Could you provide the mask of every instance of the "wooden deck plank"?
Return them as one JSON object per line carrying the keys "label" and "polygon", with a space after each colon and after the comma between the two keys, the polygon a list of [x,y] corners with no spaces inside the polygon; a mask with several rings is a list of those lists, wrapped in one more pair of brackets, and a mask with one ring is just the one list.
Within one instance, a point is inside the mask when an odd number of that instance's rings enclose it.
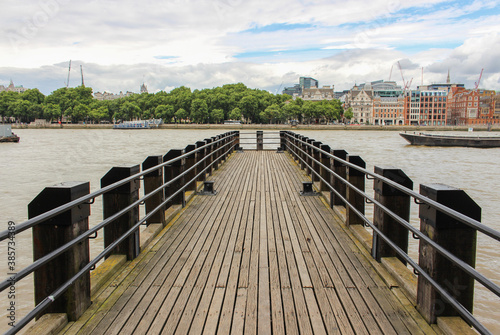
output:
{"label": "wooden deck plank", "polygon": [[432,330],[401,294],[396,298],[378,275],[366,253],[361,251],[341,225],[333,212],[317,197],[301,197],[298,192],[302,187],[301,182],[308,179],[287,154],[254,151],[234,154],[209,178],[216,181],[217,196],[196,197],[177,219],[175,224],[155,239],[155,244],[150,247],[127,267],[127,273],[117,275],[115,287],[104,287],[96,301],[97,305],[89,309],[84,319],[65,329],[67,333],[146,334],[172,333],[181,334],[392,334],[401,333],[422,334]]}

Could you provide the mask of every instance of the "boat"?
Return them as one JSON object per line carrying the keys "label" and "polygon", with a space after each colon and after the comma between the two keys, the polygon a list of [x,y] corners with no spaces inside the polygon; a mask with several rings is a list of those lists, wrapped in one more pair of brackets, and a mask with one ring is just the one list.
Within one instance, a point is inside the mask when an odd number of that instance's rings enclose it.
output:
{"label": "boat", "polygon": [[3,143],[8,142],[13,143],[17,143],[20,141],[20,137],[14,133],[13,133],[11,129],[11,125],[7,125],[3,124],[4,125],[0,125],[0,142]]}
{"label": "boat", "polygon": [[444,135],[421,133],[408,133],[398,133],[412,145],[436,146],[453,147],[465,147],[488,148],[500,147],[500,136],[493,137],[479,136]]}
{"label": "boat", "polygon": [[158,128],[159,125],[163,123],[161,119],[151,119],[149,120],[142,120],[130,121],[126,121],[116,124],[113,125],[113,129],[145,129]]}

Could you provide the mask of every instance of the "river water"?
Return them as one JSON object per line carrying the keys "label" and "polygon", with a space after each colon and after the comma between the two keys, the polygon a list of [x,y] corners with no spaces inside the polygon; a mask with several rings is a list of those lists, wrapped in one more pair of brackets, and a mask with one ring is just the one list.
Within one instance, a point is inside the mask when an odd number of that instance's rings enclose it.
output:
{"label": "river water", "polygon": [[[227,131],[214,129],[200,130],[151,130],[131,131],[75,129],[19,129],[15,132],[22,138],[19,144],[0,144],[0,230],[6,229],[9,221],[20,223],[27,219],[27,205],[44,187],[67,181],[90,181],[91,191],[98,189],[101,177],[113,166],[140,164],[148,155],[163,155],[171,148],[182,148],[199,140]],[[497,205],[500,198],[500,148],[488,149],[462,148],[416,147],[410,146],[394,131],[377,131],[303,130],[299,133],[329,145],[333,148],[346,150],[349,154],[362,156],[371,171],[375,165],[394,166],[403,170],[414,181],[414,190],[418,190],[420,183],[442,183],[465,190],[482,208],[482,223],[500,231],[500,211]],[[500,333],[500,299],[476,284],[474,314],[494,333]],[[478,233],[476,269],[500,285],[500,274],[497,270],[500,262],[500,247],[491,239]],[[17,284],[15,289],[16,319],[20,320],[33,306],[32,278],[28,277]],[[15,238],[16,248],[15,271],[19,271],[32,262],[31,231],[26,231]],[[0,320],[0,332],[8,329],[6,314],[10,301],[5,290],[1,293]],[[6,242],[0,242],[0,272],[2,280],[8,276]],[[102,204],[98,198],[92,208],[91,225],[100,221]],[[419,228],[418,206],[412,203],[411,224]],[[102,238],[91,241],[91,253],[94,257],[102,248]],[[410,256],[416,257],[418,245],[415,241],[410,244]]]}

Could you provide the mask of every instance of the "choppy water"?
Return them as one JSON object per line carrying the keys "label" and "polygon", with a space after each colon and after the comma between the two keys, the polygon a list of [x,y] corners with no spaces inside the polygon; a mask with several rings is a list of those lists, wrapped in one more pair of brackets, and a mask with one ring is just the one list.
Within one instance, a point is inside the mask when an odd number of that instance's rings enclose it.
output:
{"label": "choppy water", "polygon": [[[44,187],[65,181],[90,181],[91,191],[99,188],[100,178],[113,166],[140,164],[147,156],[165,154],[169,149],[179,148],[222,132],[217,130],[152,130],[138,131],[49,129],[51,130],[18,129],[22,141],[18,144],[0,144],[0,230],[6,229],[9,220],[20,223],[27,219],[27,205]],[[386,131],[299,131],[304,135],[323,142],[337,149],[345,149],[348,153],[361,156],[367,162],[367,168],[372,169],[374,165],[401,167],[413,181],[415,191],[420,183],[444,183],[464,190],[482,207],[482,223],[500,231],[500,211],[497,205],[500,194],[500,149],[417,147],[409,146],[396,132]],[[500,299],[484,290],[478,284],[475,299],[475,315],[494,333],[500,333]],[[497,270],[500,260],[500,247],[489,238],[479,234],[478,243],[477,269],[500,285],[500,274]],[[32,278],[25,278],[16,287],[17,321],[33,307]],[[32,262],[31,233],[27,231],[16,237],[16,272]],[[8,300],[5,291],[1,293],[0,320],[0,332],[8,329],[6,314]],[[6,278],[7,268],[6,243],[0,242],[0,272],[2,280]],[[99,222],[101,205],[98,198],[92,208],[91,225]],[[413,204],[411,223],[419,228],[418,206]],[[102,245],[102,238],[91,242],[92,255],[98,254]],[[410,254],[416,258],[417,243],[410,245]]]}

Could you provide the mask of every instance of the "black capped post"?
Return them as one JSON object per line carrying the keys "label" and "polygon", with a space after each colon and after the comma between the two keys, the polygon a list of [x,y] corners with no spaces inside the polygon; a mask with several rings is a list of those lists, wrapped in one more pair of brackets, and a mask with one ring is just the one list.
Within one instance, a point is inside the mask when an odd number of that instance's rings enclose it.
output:
{"label": "black capped post", "polygon": [[[90,204],[81,204],[46,221],[40,223],[32,228],[33,248],[33,254],[34,262],[76,238],[88,230],[89,224]],[[34,282],[35,304],[38,304],[78,273],[81,269],[89,263],[89,242],[87,238],[84,241],[74,246],[63,254],[55,258],[34,271]],[[45,188],[28,206],[28,215],[30,219],[55,208],[89,194],[90,188],[89,182],[67,182]],[[91,304],[90,295],[90,273],[86,273],[72,284],[66,292],[45,309],[43,313],[67,313],[69,321],[76,321]]]}
{"label": "black capped post", "polygon": [[[152,192],[163,184],[163,168],[159,168],[145,175],[144,176],[144,194],[146,195]],[[160,190],[153,195],[145,201],[146,214],[148,214],[160,205],[164,200],[164,191]],[[159,165],[163,162],[161,155],[157,155],[153,156],[148,156],[142,164],[143,172],[144,171]],[[151,216],[147,221],[147,225],[154,223],[161,223],[164,227],[166,223],[165,218],[164,209],[160,209]]]}
{"label": "black capped post", "polygon": [[[381,179],[375,178],[374,182],[375,200],[404,220],[409,221],[410,213],[410,203],[411,199],[409,195],[382,181]],[[400,224],[388,214],[379,206],[374,204],[374,218],[373,222],[376,227],[402,250],[407,253],[408,249],[408,237],[409,233],[407,228]],[[374,170],[376,174],[389,179],[409,189],[413,189],[413,182],[402,170],[392,167],[383,167],[375,166]],[[403,258],[399,257],[395,251],[374,232],[373,236],[372,255],[379,263],[382,257],[397,257],[405,264],[407,263]]]}
{"label": "black capped post", "polygon": [[[164,173],[165,174],[164,179],[164,183],[171,182],[165,189],[165,199],[167,199],[175,194],[177,194],[171,199],[170,204],[176,205],[180,205],[184,207],[186,203],[185,198],[185,190],[179,191],[184,185],[184,177],[179,177],[184,171],[185,162],[185,158],[181,158],[165,166]],[[164,163],[176,159],[184,154],[184,149],[172,149],[163,157]],[[167,203],[167,208],[170,207]]]}
{"label": "black capped post", "polygon": [[[435,242],[472,267],[475,267],[476,255],[476,246],[477,230],[423,203],[419,207],[419,216],[421,220],[420,231],[430,238]],[[419,266],[426,272],[443,288],[471,313],[473,312],[474,285],[474,279],[442,255],[433,247],[424,241],[420,239],[419,252]],[[481,208],[463,190],[440,184],[421,184],[420,193],[428,198],[457,211],[477,221],[481,221]],[[458,316],[457,311],[439,295],[431,284],[424,277],[418,276],[417,306],[424,317],[429,323],[436,323],[437,317],[446,316]]]}
{"label": "black capped post", "polygon": [[[137,178],[107,192],[103,194],[103,218],[106,219],[137,201],[139,197],[140,180]],[[137,205],[127,212],[104,227],[104,246],[107,247],[118,239],[137,223],[139,219],[139,206]],[[115,167],[111,168],[105,176],[101,180],[101,187],[105,187],[136,174],[140,172],[140,165],[132,165],[134,166]],[[130,235],[127,239],[114,248],[111,254],[122,254],[126,255],[128,260],[134,259],[140,253],[139,240],[139,229],[134,234]]]}
{"label": "black capped post", "polygon": [[[365,191],[365,174],[353,167],[347,167],[347,181],[351,184],[357,189],[363,192]],[[360,194],[354,190],[349,186],[346,193],[347,201],[350,204],[358,211],[362,214],[365,214],[365,198]],[[352,208],[348,206],[346,209],[346,225],[360,225],[364,224],[364,220],[354,212]],[[366,164],[364,160],[359,156],[352,155],[348,155],[346,160],[350,163],[360,167],[361,168],[366,168]]]}

